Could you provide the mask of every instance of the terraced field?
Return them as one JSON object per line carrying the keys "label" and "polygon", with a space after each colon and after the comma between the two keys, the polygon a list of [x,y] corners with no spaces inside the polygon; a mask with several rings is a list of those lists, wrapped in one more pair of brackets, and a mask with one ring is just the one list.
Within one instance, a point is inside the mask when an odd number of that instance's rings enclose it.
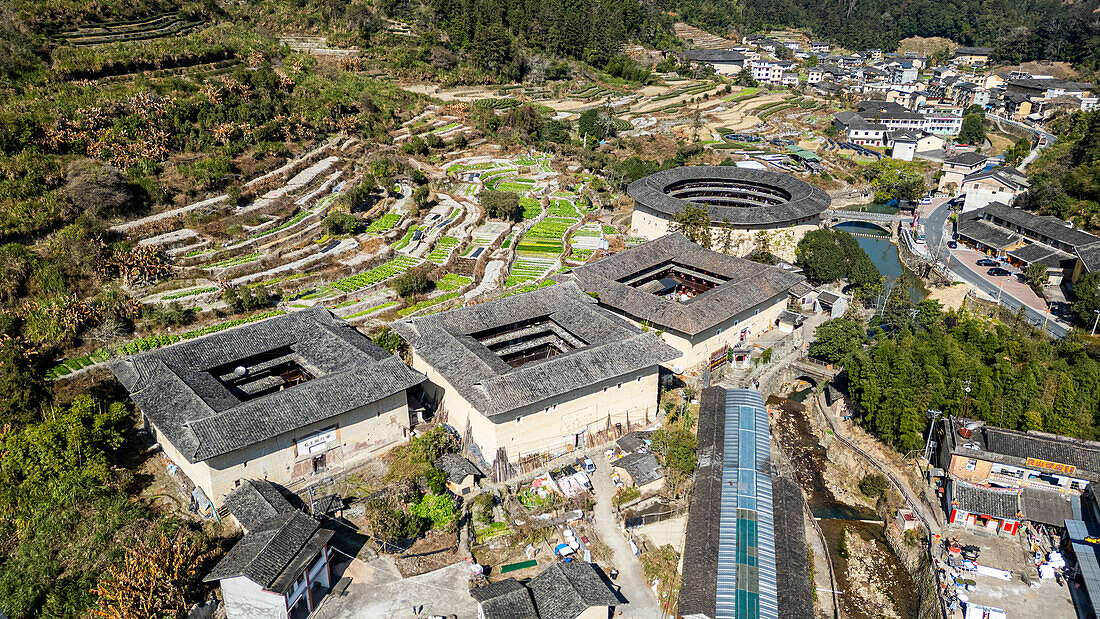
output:
{"label": "terraced field", "polygon": [[423,225],[416,225],[410,227],[400,241],[394,245],[394,250],[399,250],[403,249],[409,245],[416,231],[423,231],[427,227]]}
{"label": "terraced field", "polygon": [[457,238],[445,236],[438,240],[431,252],[427,257],[428,261],[441,265],[445,262],[459,242]]}
{"label": "terraced field", "polygon": [[406,256],[399,256],[393,260],[364,272],[332,282],[331,287],[346,293],[352,292],[383,281],[400,274],[411,268],[420,264],[420,260]]}
{"label": "terraced field", "polygon": [[549,216],[573,218],[579,219],[583,216],[575,204],[570,200],[558,198],[550,201],[548,212]]}
{"label": "terraced field", "polygon": [[505,287],[510,287],[515,285],[534,280],[540,279],[548,275],[557,264],[554,260],[531,258],[519,258],[515,262],[509,275],[506,279]]}
{"label": "terraced field", "polygon": [[539,200],[533,198],[521,197],[519,203],[523,211],[523,220],[532,219],[538,216],[542,213],[542,207]]}
{"label": "terraced field", "polygon": [[436,282],[436,287],[441,290],[448,291],[452,291],[457,290],[471,283],[472,278],[452,273],[447,273],[441,279]]}
{"label": "terraced field", "polygon": [[557,217],[548,217],[535,225],[525,234],[516,248],[520,255],[527,256],[537,256],[557,258],[564,250],[562,239],[567,229],[577,222],[573,219]]}
{"label": "terraced field", "polygon": [[366,232],[373,234],[380,234],[389,230],[396,226],[400,221],[402,217],[400,214],[394,213],[387,213],[373,222],[367,227]]}

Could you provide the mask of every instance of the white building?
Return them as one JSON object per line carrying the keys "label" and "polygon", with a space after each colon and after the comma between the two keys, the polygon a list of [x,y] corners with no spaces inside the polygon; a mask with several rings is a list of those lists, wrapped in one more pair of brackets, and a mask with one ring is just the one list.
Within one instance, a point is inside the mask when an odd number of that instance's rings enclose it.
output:
{"label": "white building", "polygon": [[1029,185],[1025,175],[1012,167],[1003,166],[970,174],[963,179],[961,186],[961,191],[965,197],[963,212],[974,211],[995,202],[1010,206],[1015,198],[1026,191]]}
{"label": "white building", "polygon": [[205,578],[205,582],[217,582],[221,588],[227,619],[296,619],[306,617],[316,609],[322,597],[330,590],[333,578],[331,566],[332,552],[329,543],[335,532],[322,528],[317,520],[293,508],[274,485],[264,480],[246,480],[244,484],[226,497],[226,504],[245,534],[222,558]]}

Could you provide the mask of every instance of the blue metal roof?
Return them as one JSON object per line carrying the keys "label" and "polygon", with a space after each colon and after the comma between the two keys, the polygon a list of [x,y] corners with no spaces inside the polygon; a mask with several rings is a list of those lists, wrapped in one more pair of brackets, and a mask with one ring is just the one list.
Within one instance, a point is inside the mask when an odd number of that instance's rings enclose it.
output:
{"label": "blue metal roof", "polygon": [[770,451],[770,434],[768,414],[761,396],[755,389],[726,390],[725,422],[715,617],[725,619],[778,619],[778,610],[771,478],[769,469]]}
{"label": "blue metal roof", "polygon": [[1100,599],[1100,547],[1084,540],[1090,537],[1100,537],[1100,524],[1091,521],[1073,520],[1065,520],[1066,532],[1071,541],[1074,553],[1076,556],[1087,594],[1094,609]]}

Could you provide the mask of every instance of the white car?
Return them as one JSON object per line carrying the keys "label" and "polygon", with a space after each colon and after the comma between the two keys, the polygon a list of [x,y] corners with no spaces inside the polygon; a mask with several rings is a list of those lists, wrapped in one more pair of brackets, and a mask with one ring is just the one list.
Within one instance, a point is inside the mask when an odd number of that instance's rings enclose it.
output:
{"label": "white car", "polygon": [[605,455],[606,457],[609,461],[613,459],[614,455],[614,450],[609,448],[605,451]]}

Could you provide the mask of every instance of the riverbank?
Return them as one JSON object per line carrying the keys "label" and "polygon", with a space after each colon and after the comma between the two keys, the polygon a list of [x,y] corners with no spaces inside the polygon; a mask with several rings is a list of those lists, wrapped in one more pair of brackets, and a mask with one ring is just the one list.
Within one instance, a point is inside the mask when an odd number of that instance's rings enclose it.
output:
{"label": "riverbank", "polygon": [[[898,540],[888,540],[889,529],[882,516],[892,513],[903,501],[891,491],[883,498],[876,501],[859,492],[859,483],[863,476],[872,472],[857,454],[853,453],[833,437],[822,415],[811,399],[805,405],[793,399],[772,396],[768,403],[773,415],[773,434],[805,495],[812,514],[825,538],[836,587],[840,594],[836,598],[843,616],[857,618],[895,617],[899,619],[918,618],[921,610],[917,587],[907,567],[913,556],[899,557]],[[819,611],[831,616],[832,596],[819,596]],[[806,387],[788,385],[787,391],[794,389],[796,399]]]}

